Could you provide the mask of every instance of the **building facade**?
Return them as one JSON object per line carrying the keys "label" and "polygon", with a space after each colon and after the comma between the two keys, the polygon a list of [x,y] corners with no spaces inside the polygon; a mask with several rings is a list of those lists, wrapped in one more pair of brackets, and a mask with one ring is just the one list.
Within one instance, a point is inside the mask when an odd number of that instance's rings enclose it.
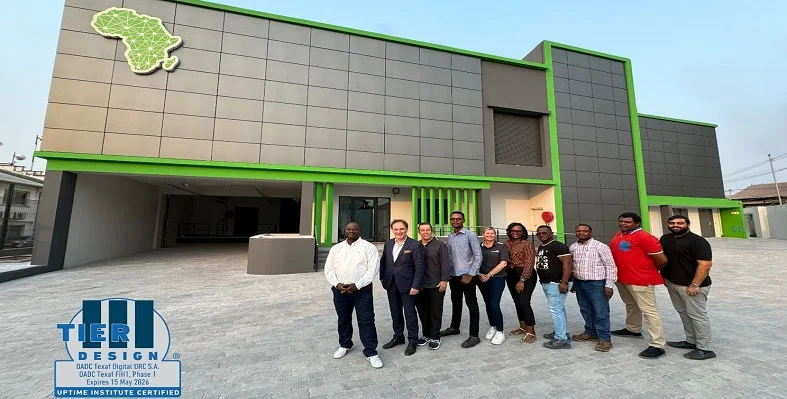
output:
{"label": "building facade", "polygon": [[591,224],[598,238],[608,240],[617,229],[617,216],[624,211],[639,212],[645,228],[660,234],[664,217],[682,208],[710,226],[702,234],[713,236],[745,237],[740,203],[724,199],[714,125],[639,114],[637,110],[630,59],[544,41],[522,60],[512,59],[247,10],[188,0],[66,0],[39,158],[49,160],[33,263],[59,268],[184,242],[242,239],[261,232],[312,234],[325,247],[342,239],[342,225],[351,220],[360,222],[365,238],[378,242],[390,237],[389,220],[429,221],[445,232],[451,210],[464,210],[468,225],[504,228],[511,221],[521,221],[531,230],[548,220],[562,238],[581,222]]}

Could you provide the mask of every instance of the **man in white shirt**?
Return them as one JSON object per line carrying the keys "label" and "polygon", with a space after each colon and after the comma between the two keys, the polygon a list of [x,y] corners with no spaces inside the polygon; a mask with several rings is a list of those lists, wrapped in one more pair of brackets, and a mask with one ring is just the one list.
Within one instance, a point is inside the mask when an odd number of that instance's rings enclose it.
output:
{"label": "man in white shirt", "polygon": [[377,353],[378,340],[376,331],[372,287],[372,282],[379,272],[379,256],[377,248],[371,243],[360,237],[361,230],[359,224],[350,221],[345,227],[345,234],[346,240],[334,245],[330,250],[325,263],[324,273],[332,288],[334,305],[338,316],[338,330],[340,346],[334,354],[334,358],[338,359],[344,357],[353,346],[352,337],[353,333],[352,318],[353,308],[357,311],[356,316],[358,324],[360,339],[364,347],[363,353],[374,368],[382,368],[383,364]]}

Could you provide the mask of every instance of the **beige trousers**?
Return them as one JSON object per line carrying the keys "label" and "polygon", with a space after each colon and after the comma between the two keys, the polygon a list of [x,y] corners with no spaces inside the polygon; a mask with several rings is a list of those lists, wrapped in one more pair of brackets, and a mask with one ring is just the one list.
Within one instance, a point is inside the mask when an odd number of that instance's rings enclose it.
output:
{"label": "beige trousers", "polygon": [[651,337],[650,345],[659,348],[663,348],[666,343],[663,330],[663,323],[656,303],[655,290],[655,286],[641,286],[618,283],[617,285],[620,296],[626,307],[626,327],[629,331],[636,332],[642,332],[642,319],[644,314],[647,330]]}

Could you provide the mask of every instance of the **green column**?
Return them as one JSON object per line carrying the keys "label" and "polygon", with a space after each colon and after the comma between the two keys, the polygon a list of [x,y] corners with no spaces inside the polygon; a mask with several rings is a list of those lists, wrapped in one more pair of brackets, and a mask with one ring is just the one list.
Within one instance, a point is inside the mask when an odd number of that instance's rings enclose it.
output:
{"label": "green column", "polygon": [[415,226],[421,221],[427,219],[428,215],[426,211],[427,207],[427,189],[424,187],[420,187],[420,214],[417,220],[412,220],[412,225]]}
{"label": "green column", "polygon": [[443,192],[443,188],[438,188],[438,205],[440,220],[436,223],[439,225],[444,225],[448,223],[446,219],[445,211],[444,206],[443,200],[444,200]]}
{"label": "green column", "polygon": [[326,183],[325,200],[326,204],[325,215],[325,232],[323,241],[323,245],[327,247],[332,246],[333,224],[333,210],[334,188],[334,183]]}
{"label": "green column", "polygon": [[429,190],[429,205],[430,211],[429,216],[429,220],[428,220],[430,224],[434,225],[436,221],[436,214],[435,193],[435,189],[436,188],[432,187]]}
{"label": "green column", "polygon": [[321,236],[322,230],[322,213],[323,183],[314,183],[315,198],[314,199],[314,235],[319,245],[323,244],[322,243]]}
{"label": "green column", "polygon": [[475,226],[478,222],[477,214],[479,209],[477,203],[477,190],[473,189],[471,192],[472,207],[471,210],[471,225]]}
{"label": "green column", "polygon": [[458,189],[454,189],[454,206],[452,210],[452,211],[457,210],[461,210],[460,207],[460,190]]}
{"label": "green column", "polygon": [[[466,189],[464,190],[463,191],[463,210],[468,217],[469,218],[470,218],[470,208],[468,199],[469,195],[468,191],[470,191]],[[475,226],[476,225],[471,222],[470,224],[471,226]],[[469,221],[472,219],[467,219]]]}
{"label": "green column", "polygon": [[[412,187],[411,192],[411,220],[416,220],[418,211],[417,209],[418,199],[418,188],[416,187]],[[415,233],[414,235],[413,230],[411,230],[410,234],[412,238],[416,238]]]}

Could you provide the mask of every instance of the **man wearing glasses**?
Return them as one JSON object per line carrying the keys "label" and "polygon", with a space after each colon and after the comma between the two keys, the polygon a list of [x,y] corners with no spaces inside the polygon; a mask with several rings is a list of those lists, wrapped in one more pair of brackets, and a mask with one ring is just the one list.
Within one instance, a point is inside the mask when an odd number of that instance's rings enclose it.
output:
{"label": "man wearing glasses", "polygon": [[480,343],[479,332],[479,324],[480,316],[476,290],[478,280],[476,276],[480,267],[482,260],[481,246],[478,236],[464,227],[465,214],[460,211],[454,211],[450,216],[450,220],[453,230],[448,237],[449,255],[454,272],[449,284],[451,290],[452,316],[450,327],[442,331],[440,336],[446,336],[460,334],[459,328],[462,316],[462,301],[463,295],[470,314],[470,326],[469,337],[460,345],[464,348],[470,348]]}

